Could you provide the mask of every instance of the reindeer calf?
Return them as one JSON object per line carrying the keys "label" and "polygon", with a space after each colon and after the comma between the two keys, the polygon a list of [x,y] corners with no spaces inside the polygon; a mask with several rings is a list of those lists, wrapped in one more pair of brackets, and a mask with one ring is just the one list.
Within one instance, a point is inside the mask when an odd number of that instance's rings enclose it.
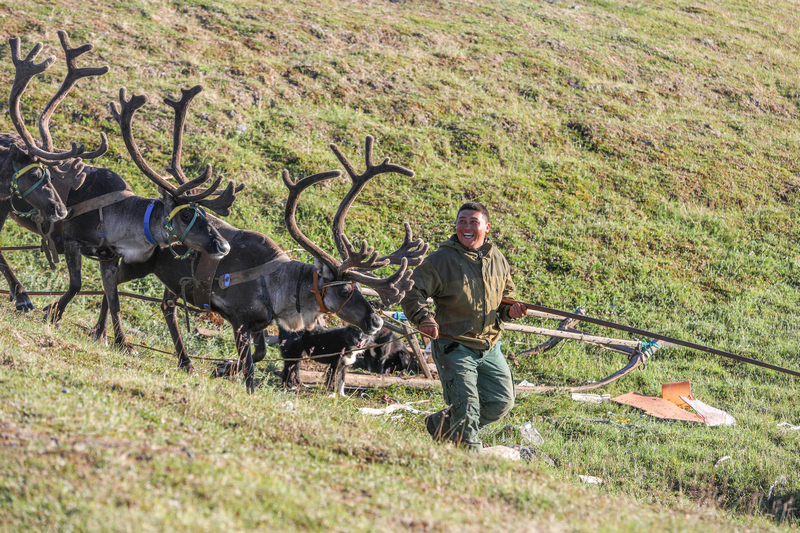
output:
{"label": "reindeer calf", "polygon": [[317,329],[292,332],[280,328],[278,338],[281,355],[284,360],[284,385],[288,387],[302,385],[299,375],[299,360],[306,356],[317,362],[330,365],[326,373],[326,388],[329,393],[344,395],[344,387],[347,368],[353,364],[356,358],[364,350],[359,350],[372,338],[355,326],[348,326],[335,329],[322,327]]}

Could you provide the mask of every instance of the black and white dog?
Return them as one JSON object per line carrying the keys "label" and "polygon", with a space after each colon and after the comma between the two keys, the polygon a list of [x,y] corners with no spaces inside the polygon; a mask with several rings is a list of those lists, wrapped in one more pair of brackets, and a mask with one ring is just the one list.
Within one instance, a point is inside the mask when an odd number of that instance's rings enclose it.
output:
{"label": "black and white dog", "polygon": [[403,372],[407,370],[412,370],[416,369],[415,360],[412,353],[394,333],[386,327],[382,327],[380,331],[373,337],[372,342],[375,346],[363,352],[363,367],[369,372],[380,374],[390,374],[396,372]]}
{"label": "black and white dog", "polygon": [[311,330],[303,330],[296,332],[291,332],[279,329],[278,343],[284,363],[284,383],[286,387],[298,386],[302,384],[299,375],[299,367],[300,359],[308,357],[317,362],[329,365],[326,375],[326,387],[328,392],[344,396],[344,388],[346,371],[364,350],[358,350],[364,347],[372,338],[353,325],[335,329],[322,327]]}

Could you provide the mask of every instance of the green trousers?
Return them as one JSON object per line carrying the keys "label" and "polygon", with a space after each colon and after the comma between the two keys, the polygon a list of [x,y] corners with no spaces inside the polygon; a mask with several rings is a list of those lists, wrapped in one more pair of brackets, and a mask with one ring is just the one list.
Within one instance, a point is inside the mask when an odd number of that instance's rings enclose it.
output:
{"label": "green trousers", "polygon": [[432,345],[432,355],[442,383],[445,403],[450,406],[450,439],[471,449],[480,450],[483,446],[478,434],[480,428],[501,418],[511,410],[515,401],[515,389],[510,370],[501,350],[499,341],[489,349],[484,351],[469,348],[451,341],[436,339]]}

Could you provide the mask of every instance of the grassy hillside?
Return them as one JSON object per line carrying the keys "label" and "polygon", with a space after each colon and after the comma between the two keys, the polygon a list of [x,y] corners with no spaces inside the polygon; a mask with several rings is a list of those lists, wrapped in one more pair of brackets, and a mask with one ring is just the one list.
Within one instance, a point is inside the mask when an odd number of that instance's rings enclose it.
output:
{"label": "grassy hillside", "polygon": [[[282,168],[297,176],[340,167],[327,145],[335,141],[360,168],[365,135],[376,136],[376,159],[386,156],[417,171],[414,179],[383,175],[366,189],[348,216],[348,233],[387,250],[401,242],[403,220],[433,244],[450,235],[454,211],[464,200],[481,200],[493,213],[491,238],[509,255],[520,297],[566,311],[581,306],[593,315],[800,370],[798,353],[800,264],[792,252],[798,239],[798,136],[800,49],[797,6],[790,2],[429,1],[166,1],[64,3],[32,1],[0,6],[0,88],[14,78],[7,37],[20,36],[25,54],[39,40],[60,60],[31,86],[22,106],[30,127],[65,72],[56,29],[68,30],[73,45],[95,44],[80,66],[111,65],[110,75],[81,82],[52,120],[57,145],[76,139],[94,146],[101,130],[109,135],[112,150],[96,163],[121,173],[142,196],[157,193],[130,161],[107,107],[122,87],[151,99],[135,121],[136,136],[154,168],[165,168],[171,145],[171,111],[160,99],[202,83],[188,120],[183,167],[196,172],[210,161],[217,172],[247,185],[229,221],[264,232],[300,259],[308,260],[284,230]],[[519,425],[531,419],[547,441],[541,450],[557,462],[509,465],[429,444],[419,417],[366,421],[354,408],[380,404],[380,392],[336,402],[311,393],[298,398],[284,393],[268,375],[251,398],[240,385],[181,375],[170,358],[145,352],[127,357],[86,342],[75,323],[92,323],[98,299],[81,297],[68,309],[66,324],[56,331],[40,324],[40,310],[23,317],[2,313],[2,464],[0,522],[8,529],[217,529],[221,523],[231,529],[531,529],[626,530],[666,522],[667,529],[730,530],[797,524],[799,431],[782,431],[778,423],[800,424],[795,378],[682,349],[661,350],[641,371],[602,392],[660,394],[660,383],[690,379],[697,397],[736,416],[735,428],[704,428],[656,422],[622,406],[576,404],[563,394],[521,398],[508,421],[487,429],[486,442],[520,442]],[[621,357],[571,342],[559,351],[520,361],[515,377],[551,385],[596,379],[623,365]],[[297,216],[307,233],[332,252],[328,227],[347,185],[345,179],[307,194]],[[125,320],[134,341],[168,348],[168,337],[153,305],[125,301]],[[36,254],[7,254],[29,291],[65,288],[65,267],[51,273]],[[189,340],[193,354],[233,353],[227,329],[224,338]],[[430,410],[442,407],[439,393],[397,389],[389,394],[403,401],[428,400]],[[9,222],[0,237],[3,244],[33,243],[35,239]],[[521,350],[541,339],[506,334],[507,351]],[[606,483],[590,491],[575,485],[579,474],[601,476]],[[144,279],[125,288],[160,297],[158,282]],[[85,261],[85,288],[99,288],[95,265]],[[14,130],[6,115],[0,118],[0,131]],[[586,326],[588,332],[611,336],[611,331]]]}

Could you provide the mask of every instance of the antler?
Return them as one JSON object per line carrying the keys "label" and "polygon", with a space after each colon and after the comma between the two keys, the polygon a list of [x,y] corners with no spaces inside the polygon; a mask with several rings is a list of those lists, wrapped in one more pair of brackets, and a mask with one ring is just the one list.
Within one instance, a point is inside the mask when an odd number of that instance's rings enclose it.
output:
{"label": "antler", "polygon": [[[372,154],[374,140],[373,136],[367,136],[365,146],[365,159],[367,168],[363,174],[358,175],[349,161],[335,144],[330,144],[331,148],[350,176],[352,184],[350,189],[341,202],[333,221],[332,229],[334,241],[343,260],[340,262],[323,251],[300,232],[296,224],[295,213],[300,194],[307,188],[315,183],[341,175],[340,171],[332,171],[303,178],[294,183],[290,180],[288,171],[284,170],[283,179],[290,192],[286,205],[285,222],[291,236],[305,249],[334,272],[338,279],[344,278],[361,283],[376,290],[386,306],[396,303],[412,287],[411,272],[407,270],[410,264],[417,265],[428,249],[428,245],[420,239],[414,240],[409,223],[405,223],[405,241],[398,250],[390,254],[379,258],[377,251],[364,240],[358,250],[353,246],[344,231],[344,220],[351,205],[368,181],[378,174],[394,172],[413,177],[414,172],[402,166],[391,164],[388,157],[379,165],[373,165]],[[401,266],[388,278],[379,278],[367,272],[390,264],[396,264]]]}
{"label": "antler", "polygon": [[297,182],[292,182],[288,170],[283,169],[282,178],[284,183],[289,190],[289,196],[286,201],[284,218],[287,229],[294,240],[313,256],[328,267],[333,272],[337,272],[340,265],[338,261],[317,246],[301,232],[297,225],[295,216],[297,204],[300,196],[305,189],[319,182],[341,176],[341,170],[334,170],[316,174],[299,179]]}
{"label": "antler", "polygon": [[[422,262],[421,256],[428,252],[428,244],[421,239],[414,240],[410,225],[405,222],[405,239],[400,248],[390,254],[381,257],[364,241],[359,252],[355,251],[344,231],[344,220],[351,205],[368,181],[377,175],[385,173],[397,173],[410,177],[416,175],[413,171],[400,165],[392,164],[387,156],[380,165],[373,164],[373,154],[374,138],[369,134],[365,141],[365,170],[361,175],[357,174],[353,166],[336,145],[331,143],[331,148],[346,170],[352,181],[352,187],[340,204],[334,219],[332,231],[335,243],[344,260],[339,270],[341,276],[356,281],[372,288],[377,292],[385,305],[389,306],[400,300],[406,291],[413,287],[413,281],[410,280],[411,272],[407,270],[409,265],[415,266]],[[379,278],[365,271],[379,268],[390,264],[401,265],[394,274],[386,278]],[[364,255],[370,256],[364,261]]]}
{"label": "antler", "polygon": [[183,172],[180,160],[181,160],[183,140],[183,134],[188,106],[194,97],[202,91],[202,86],[197,85],[189,89],[181,88],[182,98],[178,101],[165,97],[164,102],[172,107],[175,111],[175,116],[173,132],[173,150],[171,163],[166,169],[181,185],[186,184],[188,180]]}
{"label": "antler", "polygon": [[392,275],[387,278],[379,278],[369,273],[355,270],[348,271],[345,276],[349,279],[360,283],[373,289],[377,292],[385,306],[389,307],[400,301],[406,292],[412,288],[415,283],[410,279],[413,271],[407,270],[409,263],[405,257],[401,259],[400,266]]}
{"label": "antler", "polygon": [[392,264],[396,265],[401,264],[402,259],[406,259],[409,266],[418,266],[422,261],[422,256],[428,252],[430,245],[420,238],[413,239],[412,229],[408,222],[404,222],[405,232],[405,236],[404,241],[400,248],[394,252],[385,256],[380,257],[376,262],[388,260],[388,264]]}
{"label": "antler", "polygon": [[398,173],[410,177],[414,177],[414,172],[404,167],[390,163],[390,158],[386,157],[381,164],[376,166],[373,162],[373,154],[374,136],[368,135],[365,141],[365,159],[366,169],[363,174],[358,175],[349,161],[335,144],[330,145],[331,149],[345,168],[352,181],[352,186],[340,204],[333,221],[332,229],[334,241],[339,252],[343,259],[347,260],[347,248],[342,237],[346,238],[344,230],[344,220],[349,209],[355,199],[360,193],[368,181],[377,175],[384,173]]}
{"label": "antler", "polygon": [[50,161],[60,161],[76,157],[85,152],[85,146],[72,142],[72,150],[58,153],[41,149],[37,146],[35,141],[25,126],[20,110],[20,99],[32,78],[47,70],[55,61],[55,56],[50,56],[38,64],[33,62],[43,47],[42,43],[37,43],[23,61],[20,55],[20,39],[16,37],[9,39],[12,59],[15,66],[15,77],[9,97],[9,112],[11,120],[20,136],[27,146],[29,155]]}
{"label": "antler", "polygon": [[214,211],[222,216],[227,216],[237,193],[243,189],[243,184],[235,188],[232,180],[224,191],[215,198],[207,200],[218,188],[222,180],[222,176],[218,177],[208,188],[195,192],[196,187],[208,181],[212,173],[212,166],[209,163],[196,179],[188,180],[183,172],[180,162],[182,147],[182,132],[185,121],[186,108],[191,99],[203,89],[199,85],[188,90],[182,89],[183,97],[179,102],[165,98],[165,102],[174,108],[176,112],[172,159],[167,171],[181,184],[176,188],[149,166],[143,157],[134,139],[131,126],[134,114],[148,101],[145,95],[131,95],[130,99],[126,99],[126,88],[120,88],[120,107],[113,101],[110,106],[113,117],[120,125],[124,142],[134,162],[147,177],[173,197],[180,204],[195,202]]}
{"label": "antler", "polygon": [[[38,126],[45,150],[53,151],[52,138],[49,129],[49,122],[53,112],[79,80],[84,77],[105,75],[109,70],[108,66],[89,68],[76,68],[76,59],[80,56],[94,48],[92,44],[85,44],[77,48],[72,48],[67,33],[59,29],[58,35],[65,53],[68,72],[58,91],[48,103],[39,118]],[[105,133],[101,133],[101,146],[93,152],[81,154],[83,159],[94,159],[104,154],[108,149],[108,143]]]}
{"label": "antler", "polygon": [[170,191],[175,188],[170,184],[154,170],[148,164],[143,158],[133,137],[131,125],[133,116],[137,110],[147,103],[148,99],[146,95],[138,95],[132,94],[129,100],[125,98],[127,93],[125,88],[121,88],[119,93],[120,107],[115,102],[111,102],[110,109],[113,117],[120,126],[124,142],[128,151],[137,167],[152,181],[164,189]]}

